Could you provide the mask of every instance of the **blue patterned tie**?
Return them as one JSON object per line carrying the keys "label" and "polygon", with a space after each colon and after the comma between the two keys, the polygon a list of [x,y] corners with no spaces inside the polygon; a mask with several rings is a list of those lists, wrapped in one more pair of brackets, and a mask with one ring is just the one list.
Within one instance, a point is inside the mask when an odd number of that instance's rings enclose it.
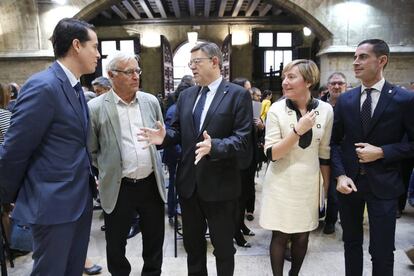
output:
{"label": "blue patterned tie", "polygon": [[207,87],[203,87],[201,91],[201,95],[195,107],[193,114],[194,127],[197,133],[200,129],[200,124],[202,112],[203,112],[206,99],[207,93],[209,90],[210,89],[206,86]]}
{"label": "blue patterned tie", "polygon": [[74,87],[77,96],[82,110],[82,114],[84,119],[84,126],[87,127],[88,121],[87,106],[82,87],[80,83],[78,82]]}
{"label": "blue patterned tie", "polygon": [[361,110],[361,114],[360,112],[362,127],[365,135],[367,132],[369,125],[371,119],[372,107],[371,108],[372,102],[371,93],[373,89],[372,88],[368,88],[366,89],[365,90],[366,94],[366,98],[362,105]]}

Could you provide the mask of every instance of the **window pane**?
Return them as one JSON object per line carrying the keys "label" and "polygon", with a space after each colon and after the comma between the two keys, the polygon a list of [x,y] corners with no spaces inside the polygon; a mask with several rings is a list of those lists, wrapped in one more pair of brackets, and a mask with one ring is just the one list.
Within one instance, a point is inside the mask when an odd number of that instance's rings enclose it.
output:
{"label": "window pane", "polygon": [[102,71],[102,75],[105,77],[108,77],[106,69],[106,65],[108,64],[108,59],[106,58],[102,58],[102,69],[101,67]]}
{"label": "window pane", "polygon": [[275,51],[275,69],[273,70],[279,70],[280,66],[280,63],[283,62],[283,51],[281,50],[277,50],[279,51]]}
{"label": "window pane", "polygon": [[121,40],[120,43],[120,51],[121,51],[134,54],[135,53],[134,48],[134,41],[132,40]]}
{"label": "window pane", "polygon": [[112,52],[116,50],[116,41],[102,41],[101,45],[102,55],[107,55]]}
{"label": "window pane", "polygon": [[286,50],[284,51],[283,52],[283,59],[284,65],[292,61],[292,51],[290,50]]}
{"label": "window pane", "polygon": [[277,47],[291,47],[292,45],[292,33],[277,33]]}
{"label": "window pane", "polygon": [[270,68],[271,66],[273,71],[274,69],[274,51],[265,51],[265,57],[264,68],[264,72],[270,72]]}
{"label": "window pane", "polygon": [[259,47],[273,47],[273,33],[259,33]]}

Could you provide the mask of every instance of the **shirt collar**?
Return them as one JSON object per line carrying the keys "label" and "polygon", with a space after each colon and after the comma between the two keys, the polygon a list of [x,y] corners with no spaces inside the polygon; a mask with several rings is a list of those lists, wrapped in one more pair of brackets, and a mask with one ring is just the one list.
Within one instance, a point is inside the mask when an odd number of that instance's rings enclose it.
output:
{"label": "shirt collar", "polygon": [[[112,90],[112,91],[114,95],[114,99],[116,104],[121,104],[128,105],[132,103],[128,103],[127,103],[116,94],[114,90]],[[132,102],[133,103],[136,103],[138,99],[138,96],[136,92],[135,97]]]}
{"label": "shirt collar", "polygon": [[376,83],[373,86],[369,87],[364,86],[366,85],[361,84],[361,94],[364,93],[365,89],[370,88],[372,88],[380,92],[381,92],[385,83],[385,79],[383,77],[381,80]]}
{"label": "shirt collar", "polygon": [[58,60],[57,61],[57,62],[60,66],[64,72],[68,79],[72,87],[73,87],[81,80],[77,79],[76,79],[75,75],[65,66]]}
{"label": "shirt collar", "polygon": [[211,92],[215,93],[217,90],[222,81],[223,77],[221,75],[219,78],[209,84],[208,87]]}

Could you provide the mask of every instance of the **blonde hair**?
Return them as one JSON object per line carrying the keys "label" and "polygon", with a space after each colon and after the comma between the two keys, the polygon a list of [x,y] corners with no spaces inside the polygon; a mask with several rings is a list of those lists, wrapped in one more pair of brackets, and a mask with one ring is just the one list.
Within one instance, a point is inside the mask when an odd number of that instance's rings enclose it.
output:
{"label": "blonde hair", "polygon": [[306,82],[307,82],[311,85],[309,89],[311,90],[312,89],[316,87],[320,80],[320,74],[319,70],[317,66],[312,60],[302,59],[298,59],[292,61],[285,66],[282,73],[284,75],[287,71],[291,70],[296,65],[299,71],[299,72]]}

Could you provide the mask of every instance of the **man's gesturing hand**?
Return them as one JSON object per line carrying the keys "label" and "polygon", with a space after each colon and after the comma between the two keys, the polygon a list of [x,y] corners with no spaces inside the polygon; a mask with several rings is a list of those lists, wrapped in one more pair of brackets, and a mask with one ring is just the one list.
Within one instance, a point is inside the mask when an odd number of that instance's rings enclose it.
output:
{"label": "man's gesturing hand", "polygon": [[206,130],[203,133],[204,141],[200,142],[196,144],[196,148],[197,148],[195,152],[196,155],[194,164],[197,165],[197,164],[204,156],[209,154],[211,149],[211,138],[208,134]]}
{"label": "man's gesturing hand", "polygon": [[166,134],[166,131],[164,126],[160,121],[156,121],[156,125],[158,129],[147,128],[145,127],[140,129],[139,133],[137,135],[138,141],[146,141],[148,144],[143,148],[145,149],[149,147],[151,145],[158,145],[162,144]]}

